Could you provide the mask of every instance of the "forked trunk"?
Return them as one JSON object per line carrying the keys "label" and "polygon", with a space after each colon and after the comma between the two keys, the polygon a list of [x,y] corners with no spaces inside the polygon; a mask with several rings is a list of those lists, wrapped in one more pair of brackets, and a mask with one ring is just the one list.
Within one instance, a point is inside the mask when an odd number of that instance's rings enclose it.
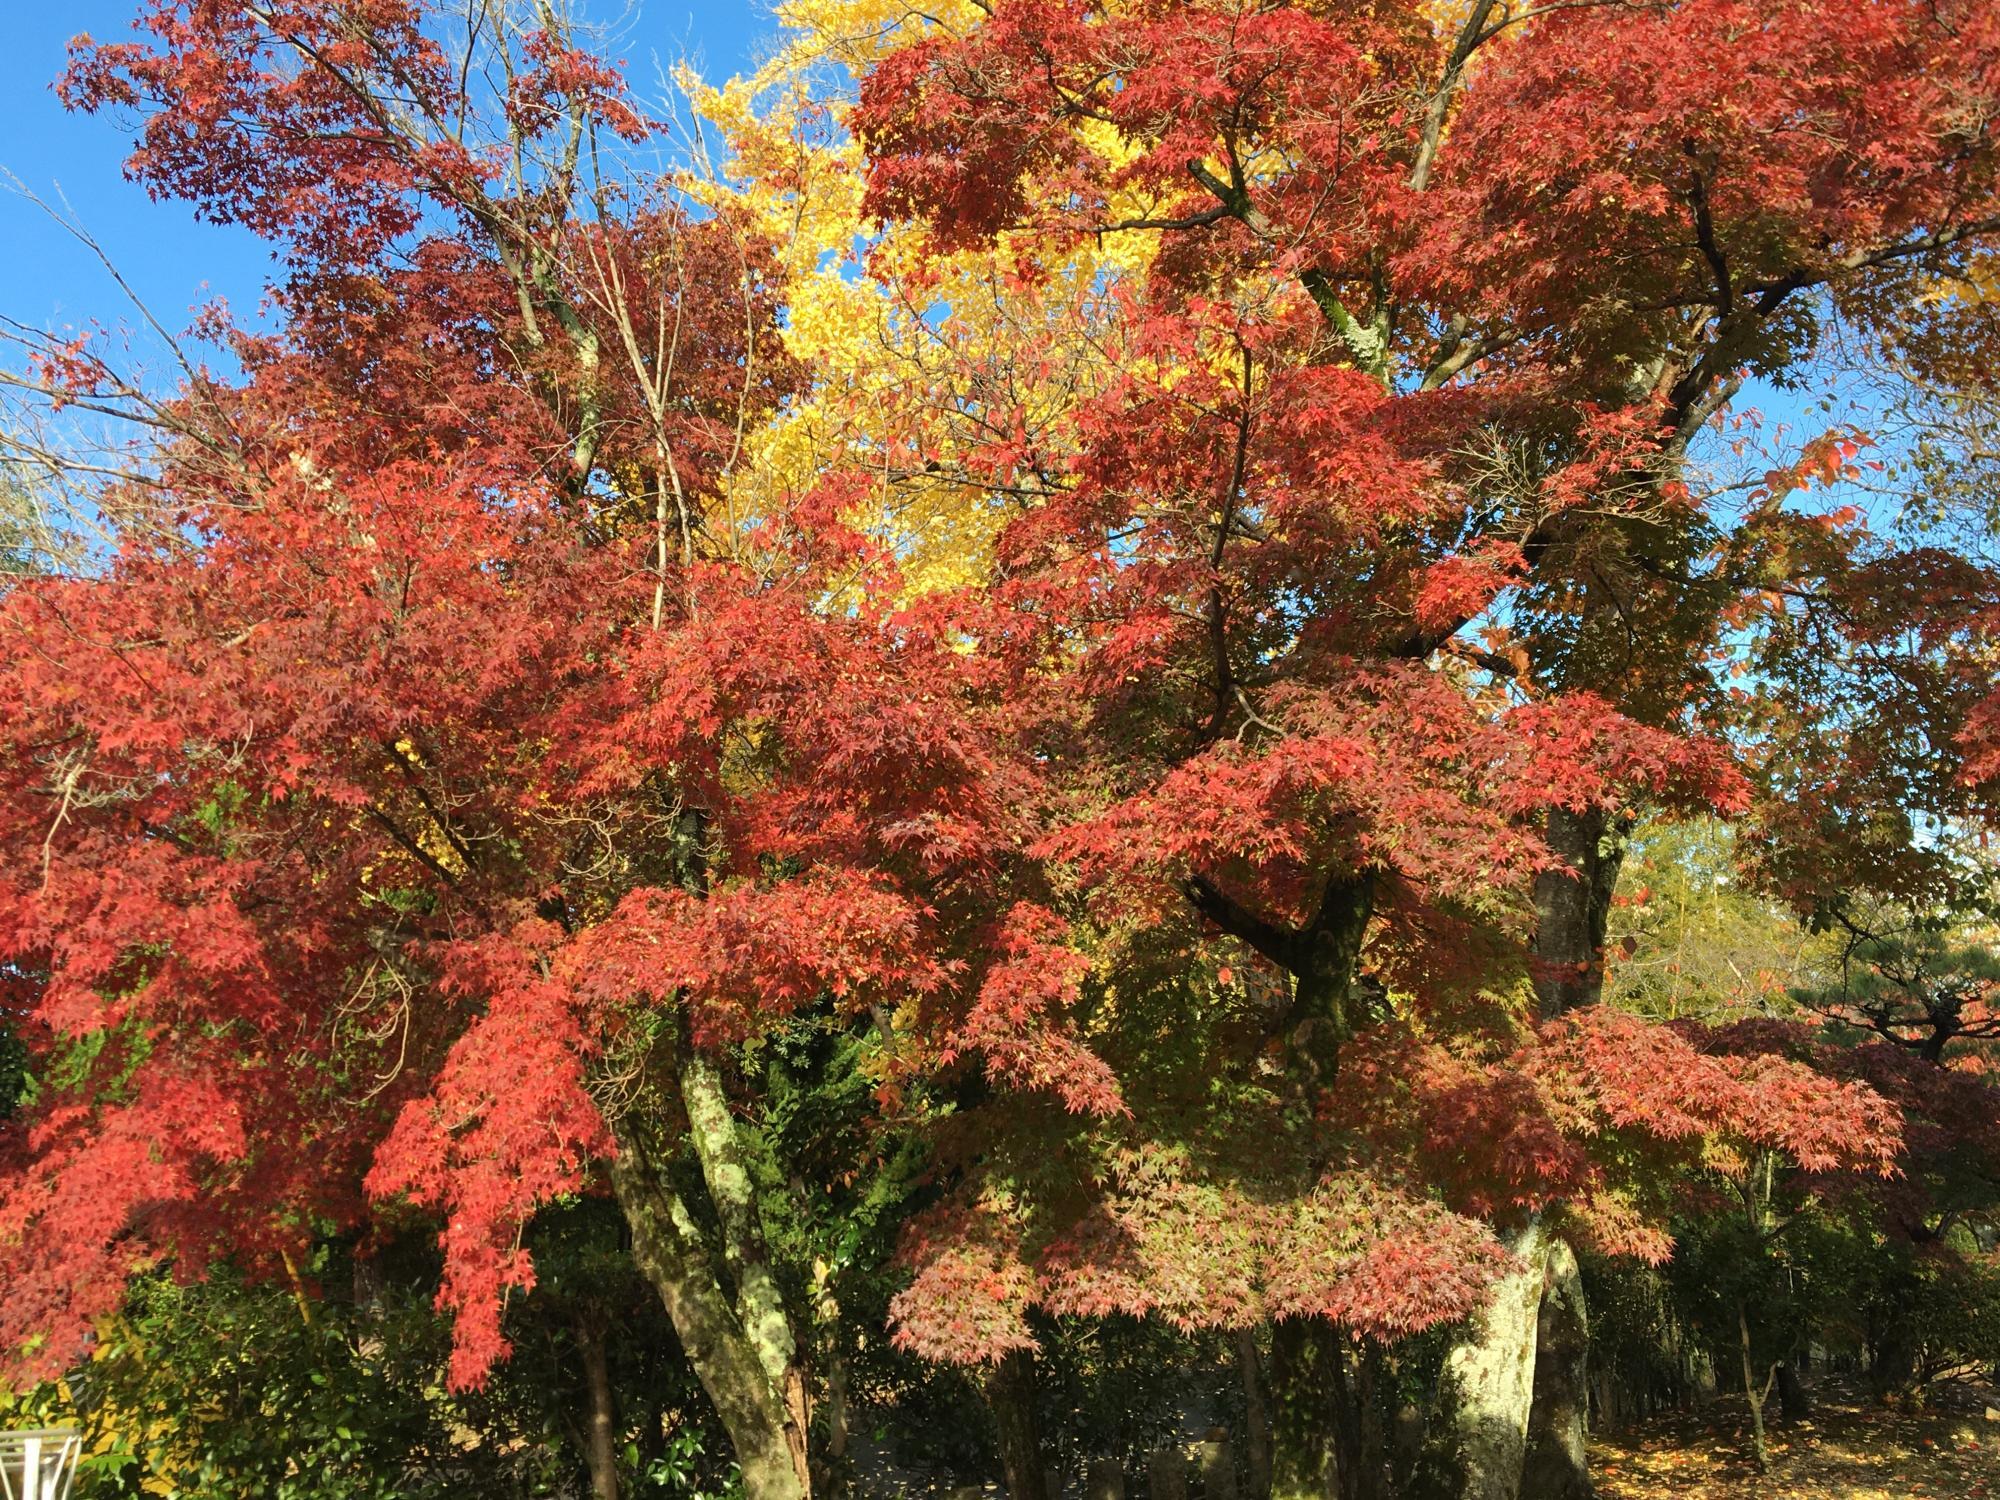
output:
{"label": "forked trunk", "polygon": [[[623,1141],[612,1163],[612,1187],[632,1232],[632,1255],[658,1294],[685,1351],[734,1448],[747,1500],[808,1500],[813,1491],[806,1470],[806,1433],[798,1373],[790,1364],[790,1330],[782,1330],[782,1342],[756,1301],[726,1293],[694,1219],[637,1143]],[[771,1357],[782,1352],[786,1361],[774,1372]]]}
{"label": "forked trunk", "polygon": [[1769,1472],[1770,1460],[1762,1412],[1778,1367],[1773,1367],[1770,1378],[1760,1388],[1753,1360],[1751,1337],[1746,1309],[1739,1303],[1739,1324],[1742,1377],[1752,1425],[1754,1457],[1760,1472]]}

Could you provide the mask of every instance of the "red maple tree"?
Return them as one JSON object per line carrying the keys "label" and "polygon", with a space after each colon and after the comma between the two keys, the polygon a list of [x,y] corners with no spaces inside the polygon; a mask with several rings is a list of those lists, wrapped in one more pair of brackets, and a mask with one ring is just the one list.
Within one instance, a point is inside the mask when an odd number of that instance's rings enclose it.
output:
{"label": "red maple tree", "polygon": [[[1660,1254],[1651,1183],[1704,1141],[1749,1140],[1813,1166],[1878,1170],[1896,1132],[1874,1095],[1790,1058],[1741,1055],[1595,1008],[1623,830],[1642,809],[1745,809],[1752,794],[1721,669],[1789,563],[1782,503],[1732,516],[1702,494],[1688,448],[1748,379],[1793,368],[1833,317],[1866,320],[2000,231],[2000,17],[1984,4],[1469,7],[1442,26],[1433,7],[997,0],[961,31],[917,25],[867,80],[856,113],[875,213],[923,221],[938,250],[1004,237],[1025,289],[1081,235],[1158,234],[1148,269],[1102,288],[1104,377],[1053,420],[1024,421],[991,386],[990,444],[939,455],[1006,506],[989,579],[912,602],[889,549],[851,525],[871,477],[834,467],[772,514],[731,503],[744,437],[813,379],[784,353],[778,260],[742,225],[645,182],[603,187],[592,148],[655,126],[546,7],[526,40],[475,30],[502,94],[471,98],[442,14],[410,0],[154,0],[137,43],[80,45],[68,97],[139,115],[138,177],[280,247],[282,333],[237,342],[241,380],[200,375],[158,414],[158,467],[119,501],[145,516],[101,577],[24,584],[0,603],[0,960],[45,1082],[9,1132],[0,1224],[7,1343],[58,1369],[140,1266],[262,1262],[398,1193],[438,1211],[463,1382],[503,1353],[503,1299],[534,1276],[516,1236],[538,1204],[607,1178],[759,1497],[806,1490],[806,1373],[770,1271],[730,1093],[730,1050],[811,1002],[892,1012],[907,1058],[958,1106],[932,1129],[945,1199],[911,1226],[899,1338],[957,1362],[1019,1358],[1037,1310],[1273,1328],[1278,1495],[1365,1482],[1353,1388],[1389,1339],[1473,1315],[1465,1351],[1526,1340],[1529,1358],[1450,1362],[1462,1411],[1508,1410],[1499,1434],[1462,1427],[1452,1456],[1467,1494],[1578,1490],[1575,1380],[1530,1422],[1526,1374],[1563,1235]],[[721,1274],[662,1163],[686,1142],[698,1161]],[[47,368],[65,400],[99,401],[111,372],[74,347]],[[1969,609],[1938,631],[1961,665],[1981,627]],[[1959,669],[1954,703],[1991,687]]]}
{"label": "red maple tree", "polygon": [[[1496,1221],[1527,1254],[1551,1244],[1532,1213],[1564,1205],[1571,1231],[1661,1249],[1605,1147],[1625,1134],[1769,1136],[1829,1167],[1851,1147],[1877,1168],[1893,1132],[1866,1126],[1871,1100],[1793,1061],[1724,1066],[1684,1040],[1592,1014],[1624,831],[1642,810],[1698,805],[1740,813],[1751,793],[1722,737],[1784,732],[1745,714],[1727,674],[1760,617],[1775,641],[1807,633],[1790,586],[1838,573],[1840,599],[1928,569],[1922,554],[1867,561],[1841,518],[1800,516],[1789,472],[1742,508],[1704,494],[1690,451],[1751,378],[1785,378],[1835,325],[1889,321],[1923,278],[1951,274],[2000,231],[2000,151],[1983,125],[2000,49],[1992,8],[1713,3],[1549,8],[1372,6],[1000,2],[967,25],[915,32],[865,79],[854,123],[870,158],[870,207],[924,225],[939,251],[995,240],[1032,268],[1094,234],[1157,234],[1150,269],[1112,288],[1116,380],[1035,451],[1000,451],[989,467],[1038,496],[1002,533],[1000,593],[1041,626],[1079,701],[1063,760],[1092,768],[1086,794],[1040,845],[1079,877],[1121,963],[1147,974],[1165,944],[1187,965],[1222,935],[1267,967],[1274,999],[1237,1064],[1305,1100],[1293,1131],[1250,1126],[1247,1156],[1268,1166],[1292,1142],[1294,1203],[1359,1170]],[[1580,1365],[1535,1375],[1558,1409],[1528,1416],[1529,1384],[1491,1385],[1534,1363],[1536,1300],[1501,1287],[1473,1337],[1530,1351],[1447,1363],[1467,1419],[1452,1458],[1467,1494],[1582,1493]],[[1322,1493],[1326,1429],[1339,1423],[1343,1339],[1460,1316],[1459,1279],[1409,1266],[1435,1300],[1412,1315],[1392,1278],[1373,1295],[1267,1295],[1251,1316],[1278,1316],[1279,1493]],[[1958,561],[1956,594],[1920,585],[1945,659],[1936,721],[1977,752],[1985,572]],[[1039,1277],[987,1281],[1007,1296],[1065,1305],[1072,1242],[1046,1230],[1024,1249]],[[1837,478],[1854,451],[1829,437],[1797,466]],[[1135,1281],[1100,1278],[1138,1306],[1177,1306]],[[1507,1002],[1508,977],[1529,975],[1536,1015]],[[959,1288],[949,1234],[926,1244]],[[1199,1299],[1233,1322],[1243,1295]],[[1187,1257],[1214,1254],[1215,1240],[1181,1235]],[[1817,1111],[1846,1124],[1812,1146]],[[978,1337],[1023,1337],[985,1316]]]}
{"label": "red maple tree", "polygon": [[[106,511],[134,518],[99,575],[25,582],[2,601],[6,876],[0,907],[9,1011],[37,1054],[38,1094],[6,1130],[0,1256],[11,1291],[2,1341],[29,1375],[61,1370],[139,1269],[192,1275],[223,1254],[257,1271],[396,1195],[437,1210],[458,1383],[476,1383],[505,1348],[503,1302],[535,1276],[519,1232],[539,1204],[609,1181],[758,1495],[806,1489],[804,1362],[770,1269],[731,1093],[731,1050],[809,1004],[901,1009],[938,1054],[983,1059],[993,1079],[1103,1110],[1117,1095],[1060,1015],[1069,960],[1016,914],[1021,770],[996,732],[998,677],[958,648],[949,617],[899,607],[894,559],[845,523],[854,490],[840,473],[777,509],[738,510],[728,484],[749,432],[802,385],[777,330],[783,291],[767,248],[727,216],[693,214],[666,185],[587,183],[579,164],[601,134],[648,131],[609,67],[577,49],[551,12],[511,60],[504,28],[469,39],[512,82],[501,101],[465,95],[440,16],[412,3],[160,4],[143,14],[144,42],[79,45],[65,89],[75,105],[140,111],[139,178],[273,239],[287,269],[279,334],[233,340],[240,380],[196,374],[176,399],[143,407],[159,438],[152,470],[105,495]],[[53,396],[93,406],[130,387],[85,347],[45,371]],[[690,1141],[725,1249],[717,1267],[665,1167]]]}

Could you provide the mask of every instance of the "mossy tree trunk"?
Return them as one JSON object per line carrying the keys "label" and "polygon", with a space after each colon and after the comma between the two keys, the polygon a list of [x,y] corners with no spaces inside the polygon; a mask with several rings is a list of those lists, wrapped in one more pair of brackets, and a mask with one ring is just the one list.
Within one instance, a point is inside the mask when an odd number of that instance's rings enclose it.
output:
{"label": "mossy tree trunk", "polygon": [[1570,1246],[1559,1239],[1550,1239],[1545,1250],[1542,1299],[1538,1311],[1532,1397],[1520,1495],[1533,1500],[1588,1500],[1593,1491],[1588,1478],[1587,1440],[1589,1385],[1588,1365],[1589,1327],[1578,1260]]}
{"label": "mossy tree trunk", "polygon": [[1440,1385],[1439,1408],[1429,1428],[1430,1449],[1425,1462],[1428,1493],[1464,1500],[1515,1500],[1519,1496],[1531,1417],[1548,1237],[1537,1219],[1509,1239],[1517,1266],[1495,1284],[1487,1305],[1471,1319],[1465,1335],[1448,1351]]}
{"label": "mossy tree trunk", "polygon": [[811,1491],[808,1465],[806,1388],[794,1332],[766,1251],[751,1168],[754,1142],[731,1110],[718,1068],[691,1048],[683,1048],[676,1067],[689,1135],[720,1233],[719,1256],[637,1132],[622,1131],[611,1174],[614,1191],[632,1233],[635,1259],[662,1299],[685,1351],[732,1442],[748,1500],[807,1500]]}

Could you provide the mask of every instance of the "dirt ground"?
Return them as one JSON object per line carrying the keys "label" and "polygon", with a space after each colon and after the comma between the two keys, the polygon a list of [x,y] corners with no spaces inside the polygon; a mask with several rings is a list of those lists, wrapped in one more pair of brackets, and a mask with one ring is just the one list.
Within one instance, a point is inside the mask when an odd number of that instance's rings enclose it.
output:
{"label": "dirt ground", "polygon": [[1962,1386],[1945,1389],[1929,1409],[1913,1412],[1881,1408],[1850,1392],[1824,1387],[1814,1392],[1816,1410],[1812,1420],[1769,1428],[1772,1472],[1760,1476],[1752,1460],[1747,1408],[1742,1399],[1718,1401],[1705,1411],[1658,1418],[1592,1443],[1592,1471],[1602,1500],[1653,1500],[1658,1497],[1695,1500],[1972,1500],[2000,1496],[2000,1391]]}

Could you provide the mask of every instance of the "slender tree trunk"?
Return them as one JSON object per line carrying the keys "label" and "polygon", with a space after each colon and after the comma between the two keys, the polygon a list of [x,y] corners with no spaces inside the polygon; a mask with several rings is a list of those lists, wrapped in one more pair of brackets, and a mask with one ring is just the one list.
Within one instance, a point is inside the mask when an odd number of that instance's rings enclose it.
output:
{"label": "slender tree trunk", "polygon": [[822,1265],[815,1269],[814,1315],[814,1342],[824,1374],[823,1404],[824,1449],[812,1454],[813,1488],[822,1497],[846,1496],[854,1488],[849,1455],[851,1432],[850,1398],[851,1356],[841,1327],[841,1306],[834,1290],[831,1269]]}
{"label": "slender tree trunk", "polygon": [[1588,1476],[1587,1437],[1589,1325],[1579,1267],[1573,1249],[1560,1239],[1550,1239],[1545,1256],[1544,1289],[1538,1314],[1532,1405],[1520,1494],[1533,1500],[1588,1500],[1592,1492]]}
{"label": "slender tree trunk", "polygon": [[1036,1403],[1037,1396],[1034,1357],[1028,1350],[1016,1350],[1008,1354],[986,1377],[985,1395],[996,1424],[1005,1481],[1010,1500],[1053,1500],[1041,1443]]}
{"label": "slender tree trunk", "polygon": [[836,1350],[831,1355],[827,1372],[826,1411],[828,1455],[836,1462],[846,1459],[849,1441],[848,1378],[848,1360],[844,1351]]}
{"label": "slender tree trunk", "polygon": [[1514,1500],[1519,1495],[1530,1424],[1548,1243],[1539,1219],[1512,1237],[1508,1247],[1521,1263],[1495,1284],[1488,1305],[1472,1319],[1466,1334],[1447,1354],[1426,1464],[1432,1492],[1467,1500]]}
{"label": "slender tree trunk", "polygon": [[1270,1495],[1272,1482],[1272,1430],[1262,1361],[1253,1329],[1238,1330],[1235,1340],[1246,1411],[1246,1452],[1251,1500],[1265,1500]]}
{"label": "slender tree trunk", "polygon": [[1760,1472],[1768,1472],[1770,1463],[1762,1412],[1768,1392],[1768,1383],[1760,1392],[1755,1375],[1747,1310],[1739,1303],[1739,1324],[1742,1373],[1752,1426],[1755,1459]]}
{"label": "slender tree trunk", "polygon": [[383,1352],[384,1344],[381,1334],[385,1290],[379,1262],[375,1253],[364,1253],[364,1246],[357,1245],[353,1262],[352,1283],[353,1302],[361,1331],[356,1343],[356,1353],[365,1360],[373,1360]]}
{"label": "slender tree trunk", "polygon": [[1274,1322],[1269,1377],[1269,1400],[1272,1454],[1271,1500],[1326,1500],[1339,1494],[1335,1436],[1339,1407],[1339,1331],[1323,1319],[1297,1316]]}
{"label": "slender tree trunk", "polygon": [[[622,1140],[611,1171],[614,1190],[632,1233],[635,1261],[658,1292],[691,1363],[730,1438],[742,1476],[746,1500],[808,1500],[810,1488],[803,1461],[804,1435],[789,1397],[788,1382],[774,1378],[767,1364],[771,1328],[743,1314],[740,1298],[733,1300],[725,1289],[692,1216],[635,1142]],[[760,1354],[758,1333],[764,1334],[765,1350]]]}
{"label": "slender tree trunk", "polygon": [[619,1486],[617,1468],[616,1415],[602,1329],[588,1318],[579,1320],[576,1336],[585,1375],[589,1406],[585,1450],[593,1500],[619,1500]]}

